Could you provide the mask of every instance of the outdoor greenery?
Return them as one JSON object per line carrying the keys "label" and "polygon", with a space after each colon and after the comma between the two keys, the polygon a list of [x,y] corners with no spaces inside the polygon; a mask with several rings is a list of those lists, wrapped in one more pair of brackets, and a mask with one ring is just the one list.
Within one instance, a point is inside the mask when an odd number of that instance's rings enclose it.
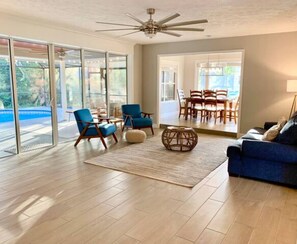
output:
{"label": "outdoor greenery", "polygon": [[[18,60],[16,64],[16,73],[17,85],[18,103],[20,108],[25,107],[49,106],[50,100],[49,73],[48,67],[44,62],[40,62],[24,60]],[[76,65],[77,66],[67,66],[65,69],[66,92],[67,108],[82,108],[82,86],[81,67]],[[110,69],[109,75],[110,81],[110,102],[115,103],[125,103],[127,96],[127,80],[126,67],[116,67]],[[11,93],[12,95],[10,72],[10,64],[8,60],[4,58],[0,58],[0,101],[1,107],[8,108],[12,108],[12,100]],[[60,68],[58,64],[55,71],[56,81],[57,103],[60,108],[62,105],[62,93]],[[98,86],[98,78],[93,80],[95,84],[91,84],[91,87]],[[107,91],[101,91],[101,93],[105,93]],[[98,96],[102,96],[102,94],[97,94]]]}
{"label": "outdoor greenery", "polygon": [[[48,105],[49,101],[49,89],[48,74],[42,66],[35,62],[22,61],[18,61],[16,65],[16,75],[17,83],[18,99],[19,107],[24,107],[43,106]],[[0,98],[5,108],[12,108],[11,91],[10,65],[6,59],[0,59]]]}
{"label": "outdoor greenery", "polygon": [[4,108],[10,108],[12,107],[11,96],[11,92],[10,73],[10,67],[8,61],[4,59],[0,59],[0,100],[2,103]]}

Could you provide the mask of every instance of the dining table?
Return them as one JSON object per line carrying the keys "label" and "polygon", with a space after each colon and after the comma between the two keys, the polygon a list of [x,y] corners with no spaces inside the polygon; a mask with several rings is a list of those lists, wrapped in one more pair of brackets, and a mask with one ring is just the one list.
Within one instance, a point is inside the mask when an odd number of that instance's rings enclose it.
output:
{"label": "dining table", "polygon": [[[189,97],[185,97],[185,120],[189,119],[188,118],[188,111],[189,105],[191,108],[191,104],[199,103],[203,102],[202,103],[206,100],[203,98]],[[229,99],[225,97],[220,97],[216,98],[217,103],[220,103],[224,105],[223,123],[226,124],[226,120],[227,116],[226,111],[227,113],[227,106]]]}

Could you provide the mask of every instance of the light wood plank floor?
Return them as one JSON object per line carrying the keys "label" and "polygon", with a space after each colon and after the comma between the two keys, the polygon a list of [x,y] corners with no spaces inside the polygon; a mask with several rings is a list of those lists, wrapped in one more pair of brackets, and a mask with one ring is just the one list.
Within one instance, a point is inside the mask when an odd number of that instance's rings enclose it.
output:
{"label": "light wood plank floor", "polygon": [[[150,179],[115,171],[83,163],[84,160],[99,155],[104,151],[98,139],[94,139],[89,142],[81,142],[77,148],[73,148],[73,142],[61,144],[57,147],[45,150],[38,150],[0,160],[0,243],[126,243],[161,243],[182,244],[201,243],[205,244],[220,243],[289,243],[295,244],[297,236],[297,191],[289,188],[251,180],[231,177],[227,175],[227,163],[223,164],[192,189]],[[108,151],[127,145],[123,140],[116,145],[112,144]]]}

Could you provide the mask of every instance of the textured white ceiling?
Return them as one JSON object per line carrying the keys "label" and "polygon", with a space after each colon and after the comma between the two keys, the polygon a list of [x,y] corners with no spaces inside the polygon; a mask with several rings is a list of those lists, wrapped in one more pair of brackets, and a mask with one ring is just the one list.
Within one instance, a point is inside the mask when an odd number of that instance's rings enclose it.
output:
{"label": "textured white ceiling", "polygon": [[[126,24],[139,24],[124,14],[129,13],[144,21],[148,19],[146,9],[152,7],[156,9],[156,14],[153,16],[154,20],[158,20],[178,12],[181,16],[169,22],[170,23],[185,21],[196,19],[208,19],[209,23],[189,26],[192,27],[205,28],[205,32],[179,32],[183,37],[174,37],[158,33],[153,39],[149,39],[142,33],[133,34],[122,38],[132,42],[145,44],[148,43],[172,42],[210,38],[214,38],[284,32],[297,31],[297,0],[145,0],[100,0],[5,0],[1,0],[0,5],[0,11],[6,13],[26,18],[43,23],[47,23],[59,26],[65,28],[91,32],[99,36],[103,34],[95,33],[95,29],[117,28],[117,26],[112,26],[96,24],[96,21],[112,22]],[[128,33],[130,31],[117,31],[106,33],[106,35],[118,38],[120,35]]]}

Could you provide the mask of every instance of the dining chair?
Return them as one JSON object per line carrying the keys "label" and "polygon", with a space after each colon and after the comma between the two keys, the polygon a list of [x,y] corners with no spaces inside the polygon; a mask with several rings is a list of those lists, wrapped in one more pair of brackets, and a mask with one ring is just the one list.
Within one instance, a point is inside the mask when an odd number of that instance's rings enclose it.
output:
{"label": "dining chair", "polygon": [[201,90],[190,90],[190,95],[191,99],[196,99],[191,101],[191,117],[198,117],[200,111],[200,119],[202,122],[202,119],[204,111],[203,93],[203,91]]}
{"label": "dining chair", "polygon": [[82,139],[88,139],[89,142],[91,138],[100,138],[101,142],[107,150],[107,146],[104,139],[105,138],[109,136],[113,136],[115,142],[118,142],[117,138],[115,134],[116,130],[116,126],[112,123],[110,123],[108,118],[105,118],[107,122],[108,123],[96,122],[95,122],[92,115],[90,110],[88,109],[81,109],[74,111],[74,114],[78,128],[80,134],[74,145],[75,147],[81,140]]}
{"label": "dining chair", "polygon": [[224,101],[219,100],[222,99],[227,99],[228,95],[228,90],[226,89],[217,89],[216,91],[216,95],[218,100],[217,103],[220,108],[224,108]]}
{"label": "dining chair", "polygon": [[146,128],[151,128],[152,133],[154,136],[153,124],[151,116],[153,114],[151,113],[142,112],[139,104],[125,104],[123,105],[122,106],[122,114],[124,122],[124,124],[122,130],[123,132],[125,128],[139,129]]}
{"label": "dining chair", "polygon": [[[177,92],[179,104],[179,119],[181,115],[186,115],[186,110],[185,112],[186,106],[185,106],[186,101],[185,96],[183,89],[177,89]],[[188,107],[188,114],[192,115],[191,114],[191,107]]]}
{"label": "dining chair", "polygon": [[218,105],[216,92],[212,90],[205,90],[204,93],[204,113],[203,118],[205,122],[205,118],[208,122],[211,118],[213,114],[214,118],[214,123],[216,123],[217,118],[220,118],[220,123],[223,119],[224,108],[219,107]]}
{"label": "dining chair", "polygon": [[238,118],[239,105],[240,101],[240,97],[238,96],[237,98],[229,103],[229,106],[226,111],[226,117],[229,118],[229,121],[232,121],[233,118],[236,125]]}

